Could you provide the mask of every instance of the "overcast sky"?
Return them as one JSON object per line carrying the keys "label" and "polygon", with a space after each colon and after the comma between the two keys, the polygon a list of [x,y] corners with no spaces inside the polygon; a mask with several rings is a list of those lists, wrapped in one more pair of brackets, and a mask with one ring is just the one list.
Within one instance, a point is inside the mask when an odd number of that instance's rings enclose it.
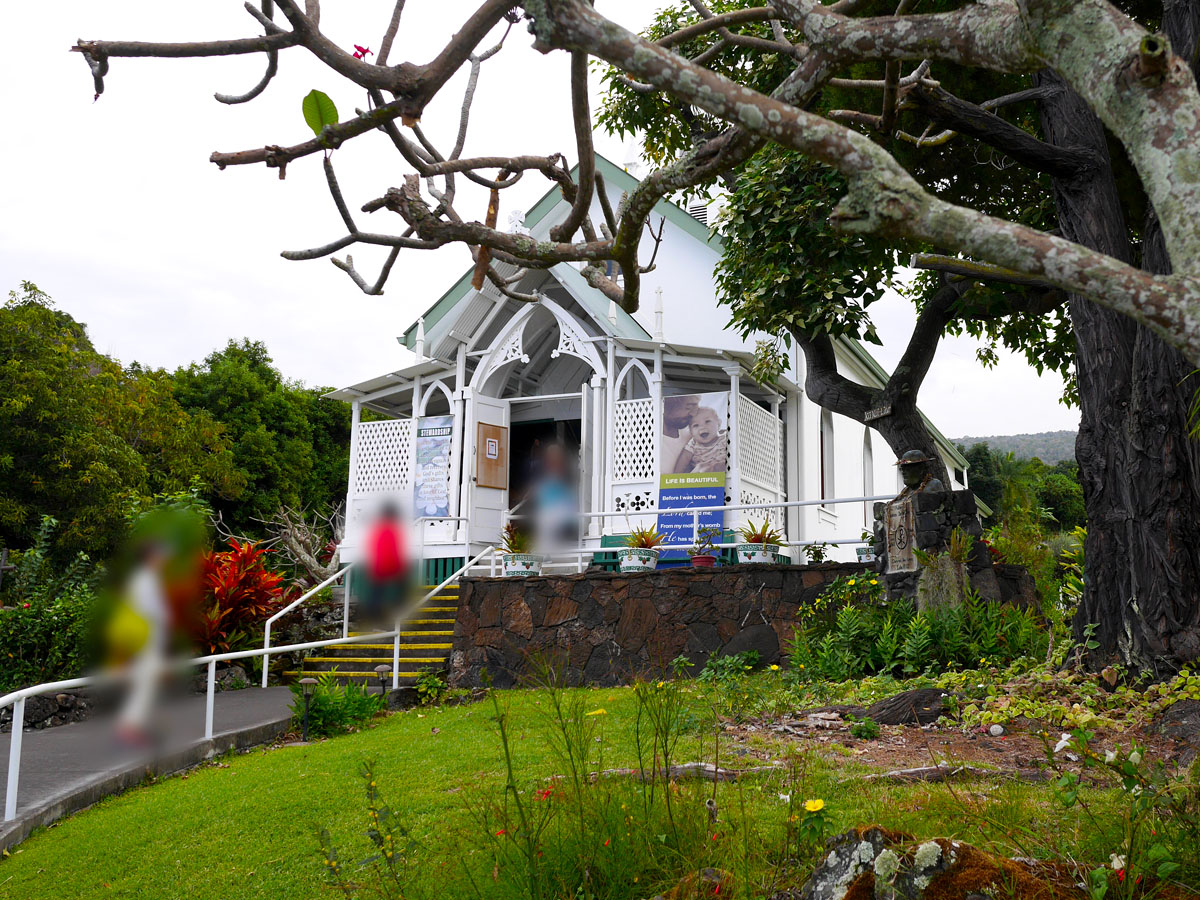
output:
{"label": "overcast sky", "polygon": [[[0,15],[0,74],[9,125],[0,190],[0,289],[11,290],[24,278],[35,282],[66,311],[87,324],[96,348],[121,360],[171,368],[201,358],[233,336],[263,340],[285,375],[311,384],[342,386],[389,371],[407,361],[394,338],[464,271],[470,260],[464,247],[402,252],[383,297],[368,297],[327,260],[288,263],[278,252],[319,245],[344,234],[315,155],[289,165],[285,182],[260,165],[219,170],[207,161],[210,153],[301,142],[311,135],[301,116],[301,98],[314,87],[331,95],[344,119],[366,98],[297,49],[281,53],[279,76],[256,101],[238,106],[219,104],[212,93],[242,93],[261,77],[263,56],[200,60],[113,59],[104,95],[94,104],[91,78],[83,59],[67,50],[78,39],[195,40],[250,36],[258,27],[235,0],[185,5],[137,0],[108,3],[61,0],[55,3],[10,3]],[[945,339],[922,393],[922,407],[948,436],[1029,432],[1077,427],[1077,413],[1058,404],[1062,383],[1007,355],[993,371],[980,368],[971,340]],[[514,29],[502,52],[484,65],[465,155],[566,152],[573,162],[565,54],[537,54],[523,25]],[[335,154],[339,178],[352,211],[399,181],[406,168],[381,134],[360,138]],[[476,0],[410,0],[390,61],[428,61]],[[335,42],[377,47],[392,4],[383,0],[345,0],[324,4],[322,28]],[[885,347],[872,349],[886,368],[898,358],[914,317],[909,303],[894,297],[872,307]],[[435,141],[446,142],[456,124],[463,72],[426,113],[422,125]],[[653,5],[642,0],[597,0],[599,9],[632,29],[645,24]],[[528,208],[547,185],[529,175],[504,195],[501,222],[513,208]],[[620,164],[634,156],[634,144],[598,133],[597,150]],[[351,250],[367,280],[374,280],[382,254],[368,247]],[[461,212],[482,219],[487,198],[462,188]],[[357,214],[372,230],[394,227]]]}

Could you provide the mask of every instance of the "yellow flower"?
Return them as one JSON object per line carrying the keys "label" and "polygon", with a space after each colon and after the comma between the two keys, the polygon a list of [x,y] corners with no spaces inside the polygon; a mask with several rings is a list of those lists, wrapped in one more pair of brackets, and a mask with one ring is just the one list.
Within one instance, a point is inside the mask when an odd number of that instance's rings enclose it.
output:
{"label": "yellow flower", "polygon": [[607,715],[607,710],[600,708],[584,714],[587,716],[594,716]]}
{"label": "yellow flower", "polygon": [[871,579],[870,584],[873,585],[877,585],[878,583],[879,582],[875,579]]}
{"label": "yellow flower", "polygon": [[770,671],[779,671],[780,667],[776,664],[772,664],[769,668]]}
{"label": "yellow flower", "polygon": [[850,586],[854,586],[856,584],[856,580],[852,578],[848,581],[848,585]]}
{"label": "yellow flower", "polygon": [[826,802],[822,799],[810,799],[805,802],[805,811],[812,813],[818,812],[824,808]]}

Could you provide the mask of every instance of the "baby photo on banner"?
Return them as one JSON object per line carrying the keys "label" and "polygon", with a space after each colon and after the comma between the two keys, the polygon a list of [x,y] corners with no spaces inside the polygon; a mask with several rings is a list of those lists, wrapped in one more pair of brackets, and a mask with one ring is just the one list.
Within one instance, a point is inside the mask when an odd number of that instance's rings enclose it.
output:
{"label": "baby photo on banner", "polygon": [[[667,511],[724,505],[729,434],[728,429],[729,395],[727,391],[663,397],[663,429],[660,438],[660,486],[658,530],[666,536],[666,546],[685,547],[693,542],[693,513]],[[718,510],[699,514],[699,528],[723,528],[723,512]],[[680,558],[683,554],[677,551],[662,556]]]}
{"label": "baby photo on banner", "polygon": [[416,465],[414,481],[414,513],[416,517],[431,517],[448,516],[450,506],[449,485],[453,416],[426,416],[418,419],[415,446]]}

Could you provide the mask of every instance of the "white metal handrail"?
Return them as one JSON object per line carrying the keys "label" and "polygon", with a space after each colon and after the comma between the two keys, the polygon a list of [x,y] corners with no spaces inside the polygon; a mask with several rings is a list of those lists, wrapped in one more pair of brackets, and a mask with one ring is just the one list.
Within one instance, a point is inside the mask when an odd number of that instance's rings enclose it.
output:
{"label": "white metal handrail", "polygon": [[[832,498],[808,500],[728,504],[719,506],[685,507],[674,509],[649,509],[631,513],[636,516],[655,515],[692,515],[692,541],[697,541],[700,528],[699,518],[701,513],[712,512],[751,511],[845,504],[893,500],[895,495],[877,495],[846,498]],[[620,517],[628,519],[631,514],[628,510],[616,511],[579,512],[575,515],[582,523],[599,518],[603,526],[605,520],[612,517]],[[861,538],[856,540],[842,539],[836,540],[788,541],[783,543],[788,546],[805,546],[821,543],[865,543]],[[511,515],[517,507],[508,512],[508,517],[516,519],[527,518],[531,514]]]}
{"label": "white metal handrail", "polygon": [[[267,619],[264,628],[264,659],[262,683],[262,688],[267,686],[271,631],[274,622],[283,616],[302,604],[322,590],[344,576],[351,566],[345,566],[310,590]],[[343,620],[343,637],[346,637],[346,626],[348,619],[348,611],[344,603]]]}
{"label": "white metal handrail", "polygon": [[[434,598],[451,583],[460,578],[486,556],[495,552],[495,546],[489,546],[425,594],[418,602],[407,609],[405,619],[409,618],[425,606],[430,600]],[[398,686],[399,670],[400,635],[399,630],[401,622],[398,620],[396,625],[393,648],[392,679],[392,687],[394,691]]]}
{"label": "white metal handrail", "polygon": [[[263,656],[265,672],[269,653],[288,653],[393,638],[393,690],[399,685],[397,674],[400,630],[403,624],[414,615],[433,597],[485,557],[494,552],[495,547],[489,546],[405,611],[395,622],[395,627],[387,631],[275,647],[214,654],[172,663],[175,669],[186,669],[199,665],[207,665],[205,740],[211,740],[213,732],[216,663],[224,662]],[[0,696],[0,709],[13,705],[12,725],[7,774],[4,821],[14,820],[16,813],[26,699],[30,697],[67,690],[112,683],[128,678],[114,672],[35,685]],[[332,578],[342,575],[350,567],[345,567]]]}

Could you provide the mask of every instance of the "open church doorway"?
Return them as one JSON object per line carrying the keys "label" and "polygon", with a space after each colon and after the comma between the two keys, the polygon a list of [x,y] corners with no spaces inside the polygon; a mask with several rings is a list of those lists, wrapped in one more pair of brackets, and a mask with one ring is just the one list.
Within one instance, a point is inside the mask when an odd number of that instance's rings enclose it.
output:
{"label": "open church doorway", "polygon": [[540,467],[542,454],[547,446],[557,443],[564,449],[569,465],[577,473],[582,434],[580,419],[559,420],[545,419],[512,423],[510,434],[510,504],[514,506],[524,500],[528,492],[537,481],[541,473]]}

